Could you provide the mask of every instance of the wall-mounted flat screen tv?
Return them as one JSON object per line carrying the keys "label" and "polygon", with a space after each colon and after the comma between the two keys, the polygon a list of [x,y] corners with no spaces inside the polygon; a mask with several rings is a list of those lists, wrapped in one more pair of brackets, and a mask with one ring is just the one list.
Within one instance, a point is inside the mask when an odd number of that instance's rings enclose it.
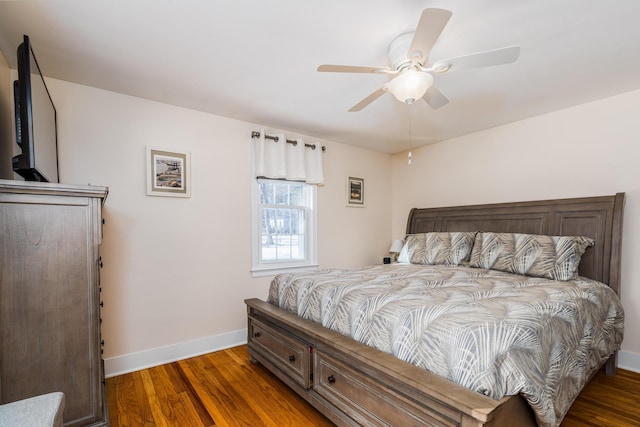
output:
{"label": "wall-mounted flat screen tv", "polygon": [[59,182],[57,146],[57,123],[56,110],[46,85],[28,36],[25,35],[23,41],[17,49],[18,75],[18,80],[14,82],[14,91],[16,134],[16,140],[21,149],[21,153],[13,158],[13,170],[27,181]]}

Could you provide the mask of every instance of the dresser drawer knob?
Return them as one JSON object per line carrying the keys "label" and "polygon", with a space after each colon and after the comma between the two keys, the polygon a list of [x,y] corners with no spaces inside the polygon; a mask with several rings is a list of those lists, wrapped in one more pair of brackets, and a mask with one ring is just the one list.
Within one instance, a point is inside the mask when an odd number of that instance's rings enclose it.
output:
{"label": "dresser drawer knob", "polygon": [[255,332],[254,335],[255,338],[259,338],[261,336],[261,332]]}
{"label": "dresser drawer knob", "polygon": [[333,375],[329,375],[327,378],[327,380],[330,384],[334,384],[336,380],[334,376]]}
{"label": "dresser drawer knob", "polygon": [[293,354],[289,356],[289,361],[291,362],[295,362],[296,359],[295,354],[294,356]]}

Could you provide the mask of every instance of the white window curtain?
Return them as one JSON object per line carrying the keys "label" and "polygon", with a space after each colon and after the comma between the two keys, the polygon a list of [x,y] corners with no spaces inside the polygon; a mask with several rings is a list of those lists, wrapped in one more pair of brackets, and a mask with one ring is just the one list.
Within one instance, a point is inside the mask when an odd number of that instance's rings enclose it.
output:
{"label": "white window curtain", "polygon": [[323,170],[322,148],[320,144],[315,143],[315,148],[305,146],[305,142],[300,138],[296,139],[297,144],[287,143],[284,135],[280,134],[276,135],[277,141],[265,138],[265,133],[262,129],[255,143],[255,176],[276,179],[285,179],[293,181],[303,181],[310,184],[322,185],[324,181]]}

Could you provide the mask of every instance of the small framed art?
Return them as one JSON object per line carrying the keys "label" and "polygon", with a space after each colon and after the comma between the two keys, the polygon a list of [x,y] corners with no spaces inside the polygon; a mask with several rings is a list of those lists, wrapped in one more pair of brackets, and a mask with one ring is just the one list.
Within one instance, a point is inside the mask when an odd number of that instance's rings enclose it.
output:
{"label": "small framed art", "polygon": [[364,207],[365,203],[365,195],[364,178],[360,178],[348,176],[347,181],[347,187],[346,191],[347,197],[347,206],[356,207]]}
{"label": "small framed art", "polygon": [[156,196],[181,197],[190,197],[190,153],[185,151],[171,150],[162,148],[146,146],[147,175],[147,195]]}

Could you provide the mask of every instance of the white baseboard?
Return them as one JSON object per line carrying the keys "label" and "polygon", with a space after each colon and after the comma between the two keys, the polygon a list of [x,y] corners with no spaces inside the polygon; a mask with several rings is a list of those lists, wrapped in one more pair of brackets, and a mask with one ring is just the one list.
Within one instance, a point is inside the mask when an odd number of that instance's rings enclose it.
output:
{"label": "white baseboard", "polygon": [[195,340],[124,355],[111,358],[104,359],[105,375],[107,378],[115,376],[188,358],[245,344],[247,343],[247,330],[244,329],[219,335],[211,336]]}
{"label": "white baseboard", "polygon": [[640,354],[624,351],[618,351],[618,367],[624,369],[640,373]]}
{"label": "white baseboard", "polygon": [[[223,334],[200,339],[152,349],[107,359],[104,360],[106,378],[111,377],[188,358],[245,344],[247,340],[247,331],[244,329]],[[618,351],[618,367],[640,373],[640,354],[624,351]]]}

